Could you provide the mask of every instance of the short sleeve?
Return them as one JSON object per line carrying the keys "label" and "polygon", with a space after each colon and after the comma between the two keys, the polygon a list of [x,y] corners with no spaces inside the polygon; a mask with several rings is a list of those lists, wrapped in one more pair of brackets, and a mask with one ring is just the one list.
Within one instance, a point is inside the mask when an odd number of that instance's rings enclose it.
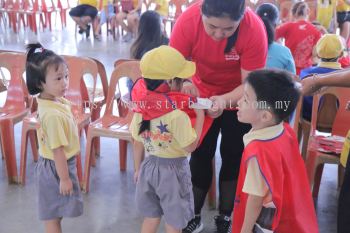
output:
{"label": "short sleeve", "polygon": [[197,136],[196,132],[195,131],[192,127],[190,119],[187,114],[181,111],[180,110],[180,114],[173,119],[171,123],[171,132],[173,136],[178,143],[181,148],[184,148],[188,146],[196,140]]}
{"label": "short sleeve", "polygon": [[133,118],[130,124],[129,129],[134,140],[142,142],[142,139],[139,134],[139,130],[141,121],[142,120],[140,114],[136,113],[133,116]]}
{"label": "short sleeve", "polygon": [[290,23],[286,23],[276,28],[275,35],[275,40],[276,40],[280,38],[284,38],[287,33],[287,31],[289,27]]}
{"label": "short sleeve", "polygon": [[265,197],[268,193],[268,187],[264,178],[261,173],[258,162],[256,158],[251,158],[248,162],[246,175],[242,191],[245,193],[261,197]]}
{"label": "short sleeve", "polygon": [[68,138],[65,131],[65,125],[62,118],[58,116],[52,115],[54,116],[47,116],[45,120],[43,122],[43,128],[45,132],[46,139],[45,141],[49,149],[53,150],[62,146],[67,146],[68,144]]}
{"label": "short sleeve", "polygon": [[262,68],[264,68],[266,64],[267,55],[268,51],[268,46],[265,29],[262,22],[261,24],[259,20],[259,24],[258,22],[256,22],[255,29],[252,33],[251,31],[250,37],[246,43],[245,41],[245,46],[243,52],[242,50],[241,59],[241,68],[245,70],[250,71]]}
{"label": "short sleeve", "polygon": [[185,20],[181,15],[176,21],[173,30],[171,34],[169,45],[174,48],[178,50],[185,58],[189,58],[191,57],[192,49],[192,43],[191,38],[194,38],[190,35],[192,34],[190,30],[186,30],[189,28],[188,22],[189,24],[191,22],[189,20]]}
{"label": "short sleeve", "polygon": [[287,63],[285,69],[290,72],[294,74],[296,74],[296,71],[294,59],[289,49],[287,51]]}

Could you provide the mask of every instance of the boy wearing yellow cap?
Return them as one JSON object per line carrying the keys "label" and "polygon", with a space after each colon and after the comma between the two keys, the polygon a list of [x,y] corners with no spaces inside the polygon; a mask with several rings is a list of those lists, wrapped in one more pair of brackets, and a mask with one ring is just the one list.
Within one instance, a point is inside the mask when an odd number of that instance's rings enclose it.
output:
{"label": "boy wearing yellow cap", "polygon": [[[343,55],[344,48],[344,44],[343,39],[339,36],[335,34],[326,34],[320,38],[316,45],[316,51],[318,58],[319,56],[320,61],[317,66],[307,68],[302,70],[300,74],[301,79],[302,79],[311,74],[320,74],[332,72],[341,69],[341,65],[338,61]],[[313,99],[310,95],[304,98],[303,105],[303,118],[310,122],[311,119],[312,103]]]}
{"label": "boy wearing yellow cap", "polygon": [[[133,101],[143,102],[134,108],[135,112],[130,127],[134,142],[135,173],[134,178],[136,185],[136,204],[139,211],[144,216],[141,233],[157,232],[161,217],[164,216],[166,233],[181,233],[181,231],[194,216],[194,204],[192,191],[191,176],[188,162],[186,157],[195,149],[202,131],[204,116],[204,110],[196,110],[196,121],[193,128],[188,115],[176,107],[178,103],[174,103],[168,95],[181,90],[183,80],[192,76],[195,72],[195,64],[185,59],[177,50],[168,46],[161,46],[146,53],[140,61],[140,67],[143,78],[135,84],[131,96]],[[135,85],[140,86],[140,81],[146,89],[135,89]],[[169,99],[170,105],[166,104]],[[142,157],[145,151],[145,158]]]}

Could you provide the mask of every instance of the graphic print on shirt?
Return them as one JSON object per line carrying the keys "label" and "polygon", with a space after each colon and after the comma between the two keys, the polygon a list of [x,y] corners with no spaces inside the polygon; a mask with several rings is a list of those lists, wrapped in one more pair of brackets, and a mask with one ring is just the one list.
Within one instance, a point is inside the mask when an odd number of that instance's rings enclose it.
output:
{"label": "graphic print on shirt", "polygon": [[232,60],[238,61],[240,58],[240,57],[235,48],[232,48],[230,52],[229,53],[224,55],[225,56],[225,60],[227,61]]}
{"label": "graphic print on shirt", "polygon": [[[315,35],[309,35],[296,46],[293,56],[295,60],[295,63],[296,67],[308,67],[310,64],[310,54],[312,54],[313,46],[315,37],[313,36]],[[298,27],[302,27],[304,25],[302,25]]]}
{"label": "graphic print on shirt", "polygon": [[164,124],[161,120],[159,123],[160,124],[156,126],[156,130],[155,132],[149,131],[145,131],[141,134],[141,138],[144,140],[144,144],[145,148],[148,153],[151,153],[155,151],[154,145],[159,146],[158,150],[160,149],[164,149],[168,148],[170,143],[172,142],[172,138],[173,138],[168,129],[168,124]]}

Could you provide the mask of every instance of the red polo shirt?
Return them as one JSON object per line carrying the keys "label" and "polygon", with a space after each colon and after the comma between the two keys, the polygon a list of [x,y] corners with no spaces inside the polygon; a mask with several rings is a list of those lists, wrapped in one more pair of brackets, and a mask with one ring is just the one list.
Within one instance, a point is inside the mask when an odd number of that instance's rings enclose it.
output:
{"label": "red polo shirt", "polygon": [[187,9],[177,20],[170,39],[170,45],[182,53],[186,58],[190,59],[196,63],[197,70],[192,80],[199,90],[201,97],[209,97],[215,95],[221,95],[230,92],[241,84],[241,68],[250,71],[264,67],[266,60],[268,47],[265,28],[263,23],[257,15],[249,9],[247,9],[241,22],[239,28],[238,38],[235,45],[229,53],[225,54],[224,50],[226,46],[227,39],[220,41],[214,41],[205,31],[202,20],[201,10],[202,0]]}

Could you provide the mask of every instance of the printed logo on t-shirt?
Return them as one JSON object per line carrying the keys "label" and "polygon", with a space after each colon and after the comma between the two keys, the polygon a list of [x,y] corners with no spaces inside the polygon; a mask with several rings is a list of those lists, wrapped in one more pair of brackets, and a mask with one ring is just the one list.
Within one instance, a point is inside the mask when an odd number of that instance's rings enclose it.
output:
{"label": "printed logo on t-shirt", "polygon": [[157,128],[156,132],[148,131],[144,131],[141,135],[144,141],[144,145],[147,152],[150,153],[157,151],[161,149],[165,149],[169,147],[169,145],[172,141],[172,137],[173,138],[168,129],[168,124],[164,124],[161,120],[159,124],[155,127]]}
{"label": "printed logo on t-shirt", "polygon": [[240,59],[240,57],[236,50],[234,49],[236,48],[232,48],[232,50],[227,54],[225,54],[225,60],[227,61],[231,60],[235,60],[236,61]]}
{"label": "printed logo on t-shirt", "polygon": [[301,24],[303,25],[299,25],[299,29],[302,30],[306,30],[306,26],[308,25],[305,24]]}

